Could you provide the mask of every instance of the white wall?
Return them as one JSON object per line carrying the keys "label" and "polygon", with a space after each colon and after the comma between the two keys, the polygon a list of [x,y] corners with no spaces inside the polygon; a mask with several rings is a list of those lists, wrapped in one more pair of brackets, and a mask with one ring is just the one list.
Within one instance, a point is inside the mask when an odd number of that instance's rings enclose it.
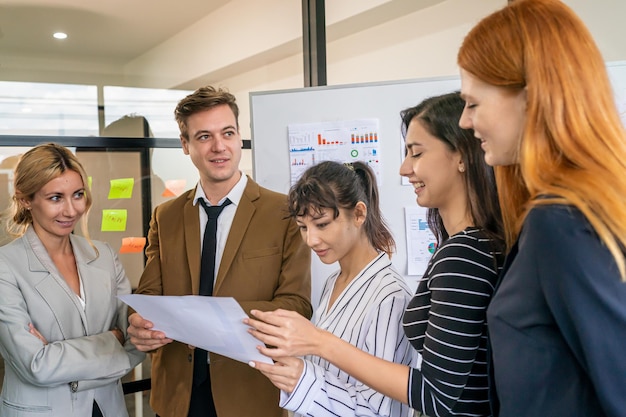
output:
{"label": "white wall", "polygon": [[[327,42],[327,60],[328,84],[333,85],[454,75],[458,73],[456,54],[465,35],[481,18],[506,5],[507,0],[445,0],[427,7]],[[221,79],[219,84],[228,87],[237,97],[242,111],[240,120],[244,137],[250,137],[249,126],[249,105],[248,94],[252,92],[298,88],[303,87],[302,55],[298,53],[267,64],[256,69]],[[623,41],[626,37],[626,27],[620,19],[626,15],[626,2],[622,0],[564,0],[589,26],[607,62],[626,60],[626,48]],[[327,23],[332,26],[333,17],[327,16]],[[327,5],[327,15],[332,12]]]}
{"label": "white wall", "polygon": [[[208,83],[228,87],[238,98],[241,109],[241,123],[243,138],[250,138],[249,92],[298,88],[303,87],[301,0],[231,0],[225,5],[147,53],[123,65],[114,64],[108,65],[59,61],[52,59],[33,62],[15,57],[3,57],[2,75],[12,80],[75,83],[160,88],[179,88],[191,90]],[[333,85],[451,75],[456,74],[456,52],[466,33],[482,17],[506,5],[507,0],[326,0],[328,85]],[[626,13],[626,2],[622,0],[564,0],[589,26],[607,61],[626,60],[626,26],[621,22]]]}
{"label": "white wall", "polygon": [[[338,7],[327,11],[328,36],[327,45],[327,65],[328,85],[333,85],[451,75],[457,74],[456,53],[466,33],[481,18],[506,4],[506,0],[452,0],[423,2],[417,6],[428,6],[424,8],[416,7],[417,2],[408,10],[415,10],[405,15],[407,1],[396,0],[377,7],[376,11],[390,7],[389,3],[397,3],[398,10],[395,14],[388,12],[381,23],[364,22],[370,25],[363,28],[362,21],[367,19],[368,10],[352,18],[352,25],[360,30],[353,33],[346,33],[344,16],[345,10]],[[240,120],[243,137],[250,137],[249,126],[249,92],[303,88],[303,60],[300,52],[246,72],[222,79],[217,83],[229,88],[237,97],[242,111]],[[186,83],[184,88],[193,88]],[[327,0],[327,4],[337,4]]]}
{"label": "white wall", "polygon": [[623,19],[626,15],[626,1],[622,0],[563,0],[563,2],[572,8],[580,17],[589,28],[606,61],[621,61],[626,60],[626,45],[623,40],[626,39],[626,26]]}

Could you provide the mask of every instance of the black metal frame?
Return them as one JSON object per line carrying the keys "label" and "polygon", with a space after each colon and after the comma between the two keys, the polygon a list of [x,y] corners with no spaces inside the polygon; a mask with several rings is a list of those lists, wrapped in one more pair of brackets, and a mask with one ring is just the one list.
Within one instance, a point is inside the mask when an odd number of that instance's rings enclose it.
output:
{"label": "black metal frame", "polygon": [[302,0],[303,44],[304,76],[304,87],[323,86],[327,85],[326,53],[326,43],[325,4],[324,0]]}
{"label": "black metal frame", "polygon": [[[180,148],[180,140],[177,138],[150,138],[124,137],[74,136],[42,136],[20,135],[0,135],[0,146],[35,146],[42,143],[54,142],[67,147],[78,147],[91,149],[96,148],[107,148],[111,149],[130,148]],[[251,149],[251,139],[243,139],[243,144],[242,149]]]}

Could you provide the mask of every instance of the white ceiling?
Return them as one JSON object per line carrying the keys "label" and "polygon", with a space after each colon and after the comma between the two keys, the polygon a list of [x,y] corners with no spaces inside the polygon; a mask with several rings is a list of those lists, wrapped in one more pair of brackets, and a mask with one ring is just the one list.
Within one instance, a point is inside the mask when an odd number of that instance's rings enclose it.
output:
{"label": "white ceiling", "polygon": [[[300,0],[0,0],[0,79],[12,81],[31,81],[192,89],[196,86],[228,79],[302,53]],[[327,41],[341,51],[340,59],[351,59],[369,48],[382,48],[389,37],[389,46],[399,48],[398,60],[405,59],[401,46],[406,40],[416,36],[431,36],[423,30],[429,30],[434,34],[445,30],[454,16],[437,23],[419,24],[412,33],[406,27],[375,39],[375,44],[352,43],[357,33],[370,31],[375,34],[376,27],[440,4],[460,2],[476,7],[486,0],[327,0],[326,5]],[[626,26],[622,23],[626,10],[626,0],[563,0],[585,19],[608,61],[624,60],[624,33]],[[54,31],[66,31],[70,38],[61,41],[51,38]],[[491,0],[503,6],[508,0]],[[281,23],[282,16],[286,16],[291,21]],[[265,28],[266,21],[272,22],[273,27]],[[228,44],[235,37],[237,47]]]}
{"label": "white ceiling", "polygon": [[[143,54],[225,4],[231,0],[178,0],[174,1],[154,0],[0,0],[0,66],[2,56],[29,58],[51,58],[66,60],[81,60],[90,59],[96,62],[125,63]],[[54,39],[52,35],[56,30],[68,33],[68,38],[62,41]]]}

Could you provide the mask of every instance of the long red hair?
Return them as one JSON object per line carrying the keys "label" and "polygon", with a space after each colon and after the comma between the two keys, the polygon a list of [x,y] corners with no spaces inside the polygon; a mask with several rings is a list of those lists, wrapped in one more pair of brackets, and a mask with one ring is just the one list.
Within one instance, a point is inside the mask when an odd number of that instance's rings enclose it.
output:
{"label": "long red hair", "polygon": [[[604,61],[589,31],[571,9],[558,0],[518,0],[482,20],[466,37],[458,54],[458,65],[486,83],[513,90],[526,89],[527,99],[526,123],[521,143],[518,165],[496,167],[496,176],[508,248],[516,241],[528,210],[539,204],[568,204],[580,209],[614,257],[624,280],[626,272],[623,250],[626,246],[626,135],[616,105]],[[548,199],[535,199],[540,195],[555,196]]]}

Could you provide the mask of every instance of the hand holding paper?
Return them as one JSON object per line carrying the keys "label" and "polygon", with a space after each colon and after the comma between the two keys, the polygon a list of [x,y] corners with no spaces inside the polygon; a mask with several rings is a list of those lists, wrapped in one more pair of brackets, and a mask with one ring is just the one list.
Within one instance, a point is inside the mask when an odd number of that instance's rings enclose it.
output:
{"label": "hand holding paper", "polygon": [[169,338],[247,363],[252,360],[272,364],[271,360],[257,351],[256,347],[260,342],[247,332],[248,327],[242,322],[247,316],[238,303],[231,297],[183,296],[155,296],[132,294],[128,295],[120,295],[119,298],[134,309],[142,316],[154,324],[154,329],[164,332]]}

